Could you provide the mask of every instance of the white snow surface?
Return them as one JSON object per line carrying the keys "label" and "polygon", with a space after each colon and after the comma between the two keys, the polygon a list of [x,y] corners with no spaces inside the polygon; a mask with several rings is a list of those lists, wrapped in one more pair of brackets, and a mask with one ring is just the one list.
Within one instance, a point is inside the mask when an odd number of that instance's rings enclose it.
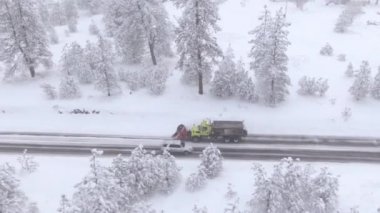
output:
{"label": "white snow surface", "polygon": [[[77,33],[65,35],[66,26],[56,28],[60,40],[59,44],[50,47],[55,65],[51,70],[45,71],[38,70],[39,76],[35,79],[4,81],[0,82],[0,131],[57,132],[166,136],[171,135],[178,124],[182,123],[190,127],[193,123],[198,123],[205,118],[213,120],[244,120],[249,133],[280,134],[344,135],[363,136],[380,136],[380,113],[378,113],[380,102],[369,97],[359,102],[353,100],[348,91],[353,79],[346,78],[344,73],[349,62],[353,62],[354,70],[358,68],[362,60],[368,60],[374,76],[380,63],[380,27],[366,24],[367,20],[380,21],[379,6],[368,6],[364,8],[364,13],[355,20],[348,33],[338,34],[334,32],[334,25],[343,8],[342,6],[326,6],[322,0],[315,0],[306,4],[304,10],[299,10],[290,2],[288,6],[287,17],[291,24],[289,36],[291,44],[288,51],[289,61],[289,72],[292,82],[290,93],[285,102],[275,108],[266,107],[260,104],[253,104],[234,99],[221,100],[211,96],[206,86],[206,94],[202,96],[197,95],[197,87],[183,86],[180,81],[181,74],[175,67],[176,58],[170,59],[171,73],[165,92],[162,96],[152,96],[144,89],[131,93],[125,84],[122,85],[123,94],[109,98],[96,91],[91,85],[81,86],[83,98],[74,100],[46,100],[40,85],[47,82],[58,87],[59,81],[59,59],[65,44],[75,41],[84,46],[87,39],[95,41],[96,37],[89,34],[88,27],[93,19],[98,24],[100,29],[104,31],[101,15],[90,16],[82,11]],[[243,58],[248,68],[247,55],[251,47],[248,43],[250,39],[248,32],[257,26],[259,17],[265,4],[272,11],[285,6],[283,2],[277,3],[266,0],[229,0],[220,5],[220,26],[222,30],[217,36],[219,43],[224,50],[230,43],[235,52],[236,58]],[[297,95],[298,81],[303,75],[328,78],[330,87],[325,97],[305,97]],[[334,57],[319,56],[319,49],[328,42],[334,49]],[[68,113],[75,108],[100,111],[99,115],[77,115]],[[167,7],[173,21],[181,14],[173,6],[168,3]],[[352,117],[345,122],[341,114],[346,107],[352,108]],[[337,54],[346,54],[347,62],[341,62],[337,60]],[[119,64],[116,69],[134,69],[139,68]],[[4,72],[0,67],[0,75]],[[57,112],[62,110],[63,114]]]}
{"label": "white snow surface", "polygon": [[[182,181],[176,190],[171,195],[163,195],[159,194],[148,200],[156,210],[163,210],[168,213],[175,213],[179,211],[185,213],[191,213],[194,205],[201,207],[206,206],[210,212],[218,213],[223,212],[228,203],[225,197],[227,190],[228,183],[231,183],[234,191],[236,191],[240,199],[239,206],[240,210],[247,209],[246,203],[252,197],[254,181],[252,167],[254,163],[261,163],[269,173],[276,162],[267,161],[265,162],[251,161],[225,160],[223,164],[224,168],[220,176],[212,180],[208,180],[205,188],[197,192],[192,193],[185,191],[185,180],[191,173],[195,172],[201,160],[177,159],[177,163],[182,167],[181,171]],[[56,212],[59,205],[60,197],[64,193],[69,199],[75,190],[74,186],[82,180],[89,170],[89,157],[61,157],[44,155],[46,156],[35,156],[34,160],[39,164],[37,171],[29,175],[19,175],[21,182],[21,188],[32,201],[37,203],[41,213],[49,213]],[[380,195],[380,178],[380,166],[371,164],[345,163],[311,163],[315,168],[328,167],[333,174],[339,177],[339,212],[347,212],[352,207],[358,207],[359,212],[375,212],[379,206],[378,199]],[[17,155],[0,155],[0,163],[9,162],[17,167]],[[101,161],[103,165],[110,165],[111,158],[101,157]]]}

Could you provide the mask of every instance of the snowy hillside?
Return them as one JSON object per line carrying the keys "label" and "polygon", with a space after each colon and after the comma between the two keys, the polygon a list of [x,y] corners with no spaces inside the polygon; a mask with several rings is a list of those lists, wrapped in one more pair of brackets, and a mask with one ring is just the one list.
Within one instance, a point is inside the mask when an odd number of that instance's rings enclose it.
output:
{"label": "snowy hillside", "polygon": [[[103,33],[104,31],[103,15],[90,16],[87,11],[80,11],[77,32],[67,33],[67,26],[54,27],[60,40],[58,44],[50,45],[49,49],[53,54],[54,67],[45,71],[38,69],[36,78],[13,79],[0,82],[0,131],[76,132],[91,133],[108,133],[137,135],[170,135],[180,122],[189,126],[206,118],[214,120],[244,120],[249,133],[284,134],[307,134],[380,136],[378,129],[380,125],[379,101],[369,96],[357,102],[348,91],[354,79],[346,77],[345,72],[350,61],[353,65],[355,70],[359,69],[362,60],[367,60],[372,70],[372,80],[380,64],[380,26],[367,25],[367,21],[380,22],[379,6],[371,5],[363,7],[363,13],[356,17],[346,33],[334,33],[335,24],[344,7],[340,5],[325,5],[325,1],[315,0],[306,4],[303,10],[298,10],[292,2],[287,5],[287,21],[291,23],[289,30],[290,45],[287,52],[289,58],[288,71],[291,81],[290,94],[284,102],[273,108],[259,103],[249,103],[236,98],[220,99],[211,95],[207,85],[203,96],[198,95],[196,87],[183,85],[180,80],[182,73],[174,68],[178,59],[177,55],[169,59],[170,75],[164,93],[159,96],[151,95],[147,89],[141,89],[132,93],[125,82],[120,82],[123,93],[109,98],[95,89],[93,85],[80,85],[82,98],[70,100],[47,100],[41,88],[41,84],[48,83],[58,87],[60,79],[60,60],[64,46],[74,41],[84,47],[87,40],[96,41],[96,36],[90,34],[88,29],[93,20]],[[268,5],[268,9],[274,12],[281,7],[285,7],[285,2],[274,2],[267,0],[229,0],[221,4],[219,9],[221,30],[217,35],[218,42],[224,51],[230,44],[237,59],[242,58],[247,68],[250,60],[247,56],[251,47],[248,41],[252,39],[248,32],[254,29],[259,23],[258,17],[263,13],[264,5]],[[324,97],[310,97],[297,94],[299,88],[298,81],[304,76],[328,78],[329,88]],[[170,3],[165,3],[172,21],[178,20],[181,13]],[[334,50],[333,56],[322,56],[318,52],[328,42]],[[76,108],[99,111],[101,113],[86,115],[68,113]],[[141,67],[122,64],[118,62],[115,68],[116,72],[122,70],[141,69]],[[352,115],[346,119],[341,115],[346,108],[351,108]],[[342,62],[337,57],[341,54],[346,54],[346,61]],[[0,72],[4,73],[5,65]],[[251,70],[249,75],[254,76]]]}

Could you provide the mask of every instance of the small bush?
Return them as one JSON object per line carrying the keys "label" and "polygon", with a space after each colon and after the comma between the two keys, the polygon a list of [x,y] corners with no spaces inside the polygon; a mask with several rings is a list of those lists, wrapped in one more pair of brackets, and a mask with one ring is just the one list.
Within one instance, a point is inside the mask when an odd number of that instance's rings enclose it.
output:
{"label": "small bush", "polygon": [[65,99],[72,99],[81,97],[81,93],[78,85],[74,78],[71,76],[64,76],[60,83],[59,94],[60,98]]}
{"label": "small bush", "polygon": [[202,189],[206,184],[206,179],[207,181],[206,175],[201,168],[197,173],[192,173],[187,179],[185,185],[187,190],[191,192],[193,192]]}
{"label": "small bush", "polygon": [[46,83],[46,84],[41,85],[41,89],[42,88],[45,95],[47,99],[52,100],[56,99],[58,95],[57,94],[56,88],[55,87],[51,85]]}
{"label": "small bush", "polygon": [[345,70],[345,75],[348,77],[353,77],[354,75],[354,71],[352,63],[348,63],[350,64],[347,66],[346,72]]}
{"label": "small bush", "polygon": [[306,96],[324,96],[329,87],[328,85],[328,81],[327,79],[319,78],[317,81],[315,78],[311,78],[305,76],[300,79],[299,84],[300,87],[298,91],[298,94]]}
{"label": "small bush", "polygon": [[332,46],[328,43],[327,42],[325,46],[321,48],[320,53],[321,55],[326,56],[332,56],[333,54],[333,50]]}
{"label": "small bush", "polygon": [[346,60],[346,55],[344,54],[339,54],[337,58],[338,61],[345,62]]}
{"label": "small bush", "polygon": [[89,26],[89,33],[92,35],[98,35],[100,31],[96,24],[92,21],[90,25]]}

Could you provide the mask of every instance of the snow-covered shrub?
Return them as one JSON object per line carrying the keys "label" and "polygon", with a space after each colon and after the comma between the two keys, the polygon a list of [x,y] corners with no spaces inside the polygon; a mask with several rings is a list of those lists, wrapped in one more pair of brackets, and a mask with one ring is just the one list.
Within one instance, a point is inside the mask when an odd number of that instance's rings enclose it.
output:
{"label": "snow-covered shrub", "polygon": [[145,83],[149,90],[151,94],[156,95],[161,95],[164,91],[166,87],[166,83],[169,76],[169,72],[168,68],[165,64],[161,63],[155,66],[146,66],[144,71],[145,73],[146,78]]}
{"label": "snow-covered shrub", "polygon": [[321,55],[326,56],[332,56],[333,54],[333,50],[332,46],[328,43],[326,43],[326,45],[321,48],[320,53]]}
{"label": "snow-covered shrub", "polygon": [[186,190],[193,192],[202,189],[206,184],[207,176],[202,168],[197,171],[199,172],[193,173],[186,179],[185,187],[186,185]]}
{"label": "snow-covered shrub", "polygon": [[71,19],[67,22],[69,23],[67,24],[69,32],[73,33],[76,32],[77,32],[77,21],[73,19]]}
{"label": "snow-covered shrub", "polygon": [[145,73],[138,71],[119,71],[119,76],[120,80],[126,82],[127,85],[131,91],[135,91],[145,86]]}
{"label": "snow-covered shrub", "polygon": [[354,75],[354,71],[352,63],[350,62],[348,66],[347,67],[346,72],[345,70],[345,75],[348,77],[353,77]]}
{"label": "snow-covered shrub", "polygon": [[44,84],[42,84],[41,87],[42,88],[45,95],[47,99],[52,100],[56,99],[58,95],[57,94],[56,88],[50,84],[46,83]]}
{"label": "snow-covered shrub", "polygon": [[201,160],[200,169],[203,169],[205,174],[206,174],[207,178],[214,178],[218,176],[222,170],[223,168],[223,159],[222,154],[218,148],[212,144],[210,144],[203,150],[201,156],[200,154]]}
{"label": "snow-covered shrub", "polygon": [[337,56],[337,60],[343,62],[347,61],[346,60],[346,55],[344,54],[340,54]]}
{"label": "snow-covered shrub", "polygon": [[38,213],[38,209],[35,205],[33,209],[33,204],[29,203],[28,199],[24,193],[20,189],[20,181],[15,177],[16,175],[15,168],[6,163],[0,165],[0,213]]}
{"label": "snow-covered shrub", "polygon": [[208,213],[208,211],[206,207],[201,208],[196,205],[195,205],[192,210],[193,213]]}
{"label": "snow-covered shrub", "polygon": [[316,173],[314,169],[309,165],[305,166],[299,164],[290,158],[283,159],[279,164],[274,166],[274,171],[269,177],[261,165],[257,165],[254,167],[255,185],[255,190],[250,205],[254,211],[258,213],[277,212],[285,213],[306,212],[312,213],[329,212],[335,212],[337,206],[338,179],[334,176],[325,168],[321,169],[319,173]]}
{"label": "snow-covered shrub", "polygon": [[49,28],[49,39],[51,44],[58,44],[59,42],[59,38],[57,33],[56,32],[55,28],[53,26],[50,30]]}
{"label": "snow-covered shrub", "polygon": [[348,121],[351,117],[352,116],[352,112],[351,108],[347,107],[346,106],[342,113],[342,118],[343,116],[344,121]]}
{"label": "snow-covered shrub", "polygon": [[340,33],[345,33],[348,29],[349,26],[351,26],[356,16],[362,13],[362,5],[359,3],[353,2],[348,4],[347,4],[345,8],[342,12],[338,18],[337,22],[335,26],[335,32]]}
{"label": "snow-covered shrub", "polygon": [[73,77],[68,75],[64,75],[61,80],[59,88],[59,97],[62,99],[69,99],[80,98],[81,96],[81,95],[80,89],[77,83]]}
{"label": "snow-covered shrub", "polygon": [[98,35],[100,31],[98,27],[97,26],[94,21],[91,21],[91,24],[89,26],[89,33],[92,35]]}
{"label": "snow-covered shrub", "polygon": [[38,167],[38,163],[33,160],[35,159],[31,156],[27,154],[27,150],[26,148],[23,152],[23,154],[19,157],[17,159],[20,165],[21,172],[24,173],[28,174],[32,173],[36,171]]}
{"label": "snow-covered shrub", "polygon": [[355,79],[352,86],[350,87],[349,91],[354,98],[358,101],[364,98],[368,95],[370,91],[371,81],[371,70],[367,61],[363,61],[361,65],[360,69],[356,75],[355,74]]}
{"label": "snow-covered shrub", "polygon": [[329,80],[320,78],[317,80],[314,78],[313,78],[305,76],[300,79],[299,84],[300,87],[297,92],[301,95],[303,95],[308,96],[306,95],[313,96],[324,96],[329,87],[328,85],[328,81]]}
{"label": "snow-covered shrub", "polygon": [[371,88],[371,93],[372,97],[378,100],[380,100],[380,66],[379,69],[377,70],[379,70],[374,79],[374,81]]}
{"label": "snow-covered shrub", "polygon": [[126,82],[128,86],[131,91],[135,91],[142,88],[147,88],[151,94],[156,95],[161,95],[164,91],[166,87],[166,83],[169,76],[169,69],[165,63],[161,63],[155,66],[148,64],[144,65],[142,69],[137,70],[119,71],[119,76],[120,80]]}

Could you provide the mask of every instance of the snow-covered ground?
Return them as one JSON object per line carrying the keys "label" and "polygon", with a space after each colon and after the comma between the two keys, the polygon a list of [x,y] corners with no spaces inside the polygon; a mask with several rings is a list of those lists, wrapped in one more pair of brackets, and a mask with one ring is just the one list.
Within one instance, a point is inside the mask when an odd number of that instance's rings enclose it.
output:
{"label": "snow-covered ground", "polygon": [[[252,104],[235,99],[221,100],[213,97],[208,93],[203,96],[199,96],[195,87],[183,86],[180,82],[180,72],[174,69],[176,58],[172,58],[172,74],[168,81],[165,93],[161,96],[152,96],[144,89],[130,94],[126,84],[122,84],[123,94],[109,98],[94,90],[92,86],[82,86],[83,98],[74,100],[46,100],[39,85],[47,82],[58,86],[59,78],[59,60],[64,44],[75,41],[82,45],[88,40],[97,39],[88,33],[88,27],[93,19],[103,30],[102,15],[90,17],[83,12],[79,21],[78,32],[65,36],[65,26],[56,28],[61,43],[50,47],[54,55],[53,59],[56,65],[52,70],[41,74],[34,80],[0,82],[0,131],[74,132],[143,135],[170,135],[180,122],[190,126],[206,118],[213,119],[244,120],[249,133],[284,134],[306,134],[380,136],[380,113],[376,113],[380,106],[380,101],[368,98],[356,103],[347,91],[353,80],[343,76],[349,61],[357,70],[362,60],[368,60],[371,66],[373,77],[380,63],[380,27],[366,24],[367,20],[380,21],[379,6],[368,6],[364,8],[364,13],[355,20],[348,33],[338,34],[333,31],[336,20],[344,7],[339,6],[326,6],[322,0],[315,0],[305,5],[304,11],[296,9],[294,4],[289,3],[287,17],[291,24],[289,38],[292,43],[288,51],[289,59],[289,74],[293,83],[287,100],[276,108],[269,108],[259,104]],[[251,47],[248,43],[250,39],[248,32],[258,25],[257,19],[266,3],[273,12],[286,3],[275,3],[268,0],[250,0],[240,1],[230,0],[220,5],[220,24],[222,31],[217,35],[219,44],[225,49],[230,43],[238,58],[243,58],[248,65],[247,54]],[[324,98],[298,96],[296,92],[298,88],[298,80],[304,75],[329,78],[330,88]],[[100,115],[74,115],[67,113],[75,108],[84,108],[88,110],[100,110]],[[319,49],[329,42],[334,49],[334,57],[319,56]],[[352,117],[345,122],[341,114],[345,107],[352,108]],[[180,13],[171,5],[167,5],[173,21]],[[341,62],[337,60],[337,54],[346,54],[347,62]],[[57,114],[60,109],[64,114]]]}
{"label": "snow-covered ground", "polygon": [[[237,192],[240,199],[239,208],[242,210],[247,209],[246,202],[250,199],[253,192],[253,185],[254,181],[252,167],[254,163],[261,163],[270,172],[275,162],[261,162],[224,160],[224,169],[220,177],[208,181],[206,187],[200,191],[192,193],[185,191],[184,179],[191,173],[196,171],[199,160],[178,159],[177,162],[182,168],[181,173],[183,178],[178,188],[170,196],[158,195],[147,201],[157,210],[163,210],[168,213],[174,213],[179,211],[185,213],[192,213],[191,209],[196,205],[200,207],[206,206],[210,212],[223,212],[227,206],[228,202],[224,196],[227,191],[228,183],[231,183],[233,190]],[[70,198],[74,190],[74,186],[81,181],[83,177],[87,174],[89,167],[89,158],[84,157],[35,156],[35,159],[39,164],[38,170],[33,174],[21,176],[21,188],[31,200],[37,203],[41,213],[49,213],[56,212],[59,205],[60,197],[63,193]],[[379,177],[380,166],[369,164],[318,163],[313,163],[314,168],[328,167],[333,174],[339,177],[339,212],[348,212],[349,208],[357,206],[360,212],[375,212],[379,206],[378,199],[380,195],[380,181]],[[0,155],[0,163],[9,162],[17,166],[16,155]],[[111,158],[102,158],[103,165],[109,165]]]}

